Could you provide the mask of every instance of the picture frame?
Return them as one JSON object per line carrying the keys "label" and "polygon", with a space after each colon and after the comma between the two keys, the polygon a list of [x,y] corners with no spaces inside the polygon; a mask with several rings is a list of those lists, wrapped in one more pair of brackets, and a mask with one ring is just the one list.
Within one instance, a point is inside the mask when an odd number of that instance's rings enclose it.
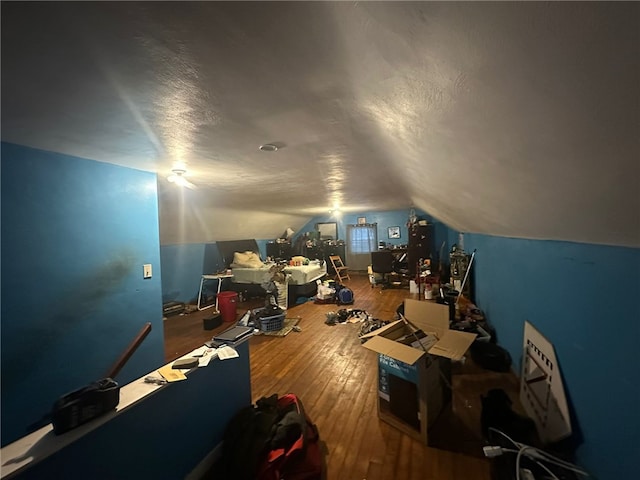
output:
{"label": "picture frame", "polygon": [[366,217],[358,217],[357,220],[357,224],[360,225],[365,225],[366,223]]}
{"label": "picture frame", "polygon": [[401,238],[400,226],[391,226],[393,227],[388,227],[388,238],[391,239],[397,239]]}

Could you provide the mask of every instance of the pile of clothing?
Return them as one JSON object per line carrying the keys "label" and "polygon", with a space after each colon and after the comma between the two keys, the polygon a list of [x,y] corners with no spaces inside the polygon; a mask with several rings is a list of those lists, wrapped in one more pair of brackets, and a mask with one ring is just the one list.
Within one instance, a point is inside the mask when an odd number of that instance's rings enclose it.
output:
{"label": "pile of clothing", "polygon": [[330,325],[334,325],[337,323],[344,323],[351,319],[351,323],[361,322],[366,320],[370,315],[366,311],[358,309],[353,309],[341,309],[336,312],[331,311],[326,314],[325,324]]}
{"label": "pile of clothing", "polygon": [[361,337],[389,323],[389,321],[377,319],[364,310],[349,308],[351,309],[341,309],[336,312],[332,311],[327,313],[326,316],[325,324],[333,326],[339,323],[355,323],[360,322],[361,324],[360,330],[358,335],[363,344],[367,339]]}

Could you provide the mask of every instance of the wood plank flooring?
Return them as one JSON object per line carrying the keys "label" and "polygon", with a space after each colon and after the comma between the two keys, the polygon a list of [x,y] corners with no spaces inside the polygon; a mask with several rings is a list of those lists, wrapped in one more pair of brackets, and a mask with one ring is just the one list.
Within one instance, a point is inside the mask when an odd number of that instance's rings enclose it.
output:
{"label": "wood plank flooring", "polygon": [[[287,317],[300,317],[300,332],[292,332],[283,338],[260,335],[250,340],[252,394],[254,401],[262,396],[292,392],[301,398],[308,413],[318,426],[321,438],[326,444],[327,480],[369,480],[408,479],[435,480],[489,480],[489,462],[482,457],[482,439],[480,431],[480,395],[493,387],[504,388],[513,399],[517,398],[518,383],[514,375],[484,371],[468,362],[454,367],[453,382],[454,399],[452,409],[438,420],[432,431],[433,446],[428,447],[379,420],[377,413],[377,355],[362,347],[358,337],[360,323],[325,325],[326,313],[343,307],[309,302],[289,308]],[[166,360],[170,361],[200,345],[214,333],[203,329],[202,318],[207,316],[207,310],[183,316],[169,317],[165,322]],[[371,288],[366,276],[352,275],[352,280],[345,282],[354,290],[355,302],[349,307],[365,310],[376,318],[392,320],[398,305],[410,295],[407,289],[389,289]],[[261,304],[261,299],[238,304],[238,315]],[[228,323],[215,330],[227,328]]]}

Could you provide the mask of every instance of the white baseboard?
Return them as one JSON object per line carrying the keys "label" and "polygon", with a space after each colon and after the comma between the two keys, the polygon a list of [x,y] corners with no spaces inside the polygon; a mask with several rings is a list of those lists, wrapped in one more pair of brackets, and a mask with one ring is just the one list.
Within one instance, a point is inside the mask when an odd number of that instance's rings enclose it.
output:
{"label": "white baseboard", "polygon": [[203,459],[185,478],[185,480],[200,480],[204,477],[207,472],[209,472],[216,462],[221,458],[222,452],[222,447],[223,443],[221,441],[210,453],[206,455]]}

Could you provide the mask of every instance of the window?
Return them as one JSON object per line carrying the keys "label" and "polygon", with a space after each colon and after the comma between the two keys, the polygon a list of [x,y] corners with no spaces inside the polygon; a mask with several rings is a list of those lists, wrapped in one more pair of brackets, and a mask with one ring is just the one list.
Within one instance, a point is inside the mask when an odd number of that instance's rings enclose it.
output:
{"label": "window", "polygon": [[347,259],[347,263],[351,270],[366,270],[371,261],[370,252],[377,250],[377,224],[367,224],[363,225],[347,225],[347,249],[346,253]]}
{"label": "window", "polygon": [[367,254],[376,249],[377,240],[376,229],[375,225],[354,225],[349,227],[349,233],[350,233],[348,241],[351,253],[358,254],[367,253]]}

